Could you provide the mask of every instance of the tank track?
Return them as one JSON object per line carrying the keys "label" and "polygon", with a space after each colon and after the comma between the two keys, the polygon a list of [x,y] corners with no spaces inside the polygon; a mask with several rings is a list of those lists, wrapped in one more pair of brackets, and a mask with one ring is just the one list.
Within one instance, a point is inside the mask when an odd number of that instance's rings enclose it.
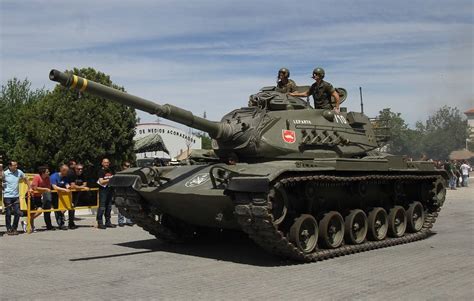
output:
{"label": "tank track", "polygon": [[[428,237],[440,210],[440,204],[429,204],[426,212],[423,227],[419,232],[406,234],[398,238],[387,238],[381,241],[366,241],[357,245],[343,245],[335,249],[316,249],[312,253],[306,254],[299,250],[274,224],[274,218],[271,212],[271,202],[262,203],[262,199],[255,197],[250,204],[236,204],[234,214],[243,231],[247,233],[252,240],[268,252],[279,256],[298,261],[307,262],[314,262],[351,254],[408,243],[423,239]],[[391,180],[407,180],[411,181],[428,180],[433,180],[433,185],[443,178],[438,175],[419,176],[413,175],[400,175],[396,176],[380,175],[371,175],[355,177],[330,176],[326,175],[316,175],[314,176],[288,177],[281,179],[275,183],[273,187],[284,186],[294,182],[309,181],[317,181],[324,185],[335,185],[343,183],[348,183],[356,181],[373,181],[377,182]]]}
{"label": "tank track", "polygon": [[163,225],[160,220],[156,219],[161,215],[157,212],[153,212],[142,204],[142,197],[130,187],[131,188],[120,188],[115,190],[114,201],[115,199],[115,204],[121,214],[130,219],[140,227],[161,240],[174,243],[180,243],[183,241],[179,234],[174,232],[169,228]]}

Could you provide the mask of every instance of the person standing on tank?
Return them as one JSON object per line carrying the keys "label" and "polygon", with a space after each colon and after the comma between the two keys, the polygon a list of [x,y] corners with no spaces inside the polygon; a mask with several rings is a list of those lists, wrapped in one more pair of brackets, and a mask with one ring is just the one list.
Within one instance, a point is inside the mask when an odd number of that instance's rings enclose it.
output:
{"label": "person standing on tank", "polygon": [[284,93],[288,93],[295,92],[297,87],[295,82],[293,80],[289,79],[290,75],[290,71],[286,68],[282,68],[278,71],[277,80],[277,85],[275,89],[276,92]]}
{"label": "person standing on tank", "polygon": [[[313,70],[312,78],[316,81],[310,88],[310,89],[304,92],[294,92],[290,93],[291,96],[302,97],[307,97],[312,95],[314,102],[314,109],[333,109],[337,112],[339,112],[339,102],[340,98],[339,95],[335,89],[330,83],[323,80],[325,76],[325,72],[323,68],[318,67]],[[333,107],[331,101],[331,97],[334,97],[336,103],[335,104],[334,109]]]}
{"label": "person standing on tank", "polygon": [[[110,161],[108,158],[104,158],[101,163],[102,166],[98,173],[99,195],[99,207],[97,213],[97,228],[101,229],[112,228],[117,227],[111,223],[112,199],[112,195],[113,191],[109,186],[109,181],[114,175],[114,173],[110,167]],[[105,216],[105,225],[103,219]]]}

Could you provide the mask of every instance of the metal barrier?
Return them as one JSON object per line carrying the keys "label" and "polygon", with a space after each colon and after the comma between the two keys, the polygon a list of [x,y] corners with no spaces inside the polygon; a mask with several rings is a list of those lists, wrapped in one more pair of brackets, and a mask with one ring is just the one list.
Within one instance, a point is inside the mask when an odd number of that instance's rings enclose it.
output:
{"label": "metal barrier", "polygon": [[[24,182],[20,182],[19,185],[19,196],[20,210],[22,211],[26,211],[27,209],[27,204],[25,195],[26,195],[28,190],[28,186]],[[0,207],[3,211],[3,204],[4,206],[3,200],[4,196],[3,195],[4,190],[1,191],[0,202]],[[30,182],[30,184],[32,180],[35,175],[36,174],[29,173],[25,173],[26,176]]]}
{"label": "metal barrier", "polygon": [[[51,193],[57,193],[58,197],[58,204],[57,208],[51,209],[31,210],[31,194],[27,193],[26,201],[27,221],[27,233],[31,233],[31,214],[34,213],[56,212],[60,211],[64,212],[68,210],[72,210],[93,209],[98,208],[99,200],[98,188],[91,188],[87,190],[81,189],[69,189],[69,192],[65,192],[61,191],[51,190]],[[96,191],[96,197],[94,205],[83,206],[79,206],[75,207],[73,201],[73,192],[87,192],[89,191],[93,192]],[[36,191],[37,194],[42,192]]]}

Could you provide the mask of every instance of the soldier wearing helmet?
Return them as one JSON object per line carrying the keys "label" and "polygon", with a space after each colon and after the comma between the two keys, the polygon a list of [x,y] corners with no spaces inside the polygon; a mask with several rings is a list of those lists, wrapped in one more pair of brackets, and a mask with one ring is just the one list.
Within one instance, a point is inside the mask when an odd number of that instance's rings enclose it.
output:
{"label": "soldier wearing helmet", "polygon": [[281,68],[278,73],[277,82],[277,86],[275,90],[276,92],[285,93],[290,93],[296,91],[296,84],[293,80],[289,79],[290,73],[288,69],[286,68]]}
{"label": "soldier wearing helmet", "polygon": [[[306,97],[312,94],[314,101],[314,107],[317,109],[334,109],[336,112],[339,112],[339,95],[331,84],[323,80],[325,73],[323,68],[318,67],[314,69],[312,77],[316,82],[310,87],[310,89],[304,92],[293,92],[289,95],[300,97]],[[331,101],[331,97],[334,97],[336,103],[334,108],[332,106]]]}

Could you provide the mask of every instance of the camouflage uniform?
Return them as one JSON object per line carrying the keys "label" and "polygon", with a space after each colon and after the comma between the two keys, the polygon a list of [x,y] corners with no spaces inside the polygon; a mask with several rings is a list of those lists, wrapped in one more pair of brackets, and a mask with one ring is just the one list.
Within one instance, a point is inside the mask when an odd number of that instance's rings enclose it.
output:
{"label": "camouflage uniform", "polygon": [[329,83],[323,80],[322,79],[320,83],[314,83],[311,87],[309,91],[309,94],[313,96],[314,102],[314,108],[317,109],[332,109],[331,98],[332,93],[335,91],[334,87]]}
{"label": "camouflage uniform", "polygon": [[290,93],[296,91],[296,84],[293,80],[289,79],[287,80],[289,81],[285,84],[283,84],[280,80],[277,84],[277,86],[275,90],[276,92],[285,93]]}

